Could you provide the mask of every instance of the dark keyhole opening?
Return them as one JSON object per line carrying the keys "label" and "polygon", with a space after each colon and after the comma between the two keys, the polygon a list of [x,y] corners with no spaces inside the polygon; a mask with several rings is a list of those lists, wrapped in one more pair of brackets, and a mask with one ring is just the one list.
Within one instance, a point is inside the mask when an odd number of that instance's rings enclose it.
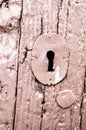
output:
{"label": "dark keyhole opening", "polygon": [[54,57],[55,55],[53,51],[49,51],[47,52],[48,64],[48,71],[54,71],[53,67]]}

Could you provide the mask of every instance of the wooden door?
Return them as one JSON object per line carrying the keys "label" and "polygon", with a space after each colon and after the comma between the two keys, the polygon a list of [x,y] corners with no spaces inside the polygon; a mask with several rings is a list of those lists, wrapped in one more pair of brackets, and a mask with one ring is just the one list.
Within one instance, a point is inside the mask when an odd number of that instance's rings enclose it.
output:
{"label": "wooden door", "polygon": [[[85,60],[86,54],[86,0],[4,0],[0,0],[0,130],[86,130],[86,125],[85,120],[86,122],[86,58]],[[68,48],[70,53],[68,63],[68,71],[66,77],[59,83],[55,85],[50,86],[46,86],[40,83],[35,77],[32,71],[31,64],[31,55],[33,48],[35,42],[39,36],[48,33],[58,33],[61,37],[65,39]],[[66,99],[62,98],[62,96],[66,96]],[[69,100],[69,106],[65,107],[67,106]],[[62,91],[63,95],[60,95]],[[72,92],[72,97],[70,96]]]}

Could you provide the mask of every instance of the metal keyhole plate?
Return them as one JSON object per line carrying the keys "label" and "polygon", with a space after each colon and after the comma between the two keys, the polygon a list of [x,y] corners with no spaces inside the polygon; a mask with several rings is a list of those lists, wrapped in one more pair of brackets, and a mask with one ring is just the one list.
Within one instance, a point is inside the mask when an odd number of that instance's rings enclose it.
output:
{"label": "metal keyhole plate", "polygon": [[[32,52],[32,70],[35,76],[38,81],[45,85],[53,85],[60,82],[66,75],[68,66],[68,58],[69,52],[66,44],[63,38],[62,39],[59,35],[55,34],[44,34],[42,35],[38,38],[34,44]],[[50,57],[51,55],[51,59],[49,59]]]}

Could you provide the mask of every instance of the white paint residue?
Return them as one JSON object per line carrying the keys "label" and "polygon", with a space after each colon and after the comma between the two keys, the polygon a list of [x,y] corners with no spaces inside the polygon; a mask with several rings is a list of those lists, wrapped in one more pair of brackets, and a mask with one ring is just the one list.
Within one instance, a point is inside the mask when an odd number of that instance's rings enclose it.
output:
{"label": "white paint residue", "polygon": [[36,92],[36,96],[41,99],[42,97],[43,99],[43,95],[41,93],[37,92]]}
{"label": "white paint residue", "polygon": [[11,17],[17,17],[18,16],[19,17],[21,9],[21,8],[22,7],[17,4],[10,4],[10,8],[9,6]]}
{"label": "white paint residue", "polygon": [[60,71],[58,70],[60,70],[59,66],[57,66],[55,72],[55,79],[54,83],[56,83],[60,81]]}
{"label": "white paint residue", "polygon": [[2,25],[7,23],[5,22],[9,22],[7,21],[11,18],[10,14],[10,11],[6,8],[2,8],[0,11],[0,18],[1,16],[0,23]]}
{"label": "white paint residue", "polygon": [[15,50],[14,52],[14,49],[10,57],[9,58],[8,60],[7,56],[3,56],[0,61],[0,64],[6,64],[8,62],[12,61],[17,55],[17,51]]}
{"label": "white paint residue", "polygon": [[0,64],[4,64],[13,60],[16,58],[18,51],[17,53],[16,44],[16,38],[14,34],[12,36],[7,34],[4,34],[4,37],[3,34],[1,38],[0,36],[0,40],[2,44],[1,43],[0,50]]}

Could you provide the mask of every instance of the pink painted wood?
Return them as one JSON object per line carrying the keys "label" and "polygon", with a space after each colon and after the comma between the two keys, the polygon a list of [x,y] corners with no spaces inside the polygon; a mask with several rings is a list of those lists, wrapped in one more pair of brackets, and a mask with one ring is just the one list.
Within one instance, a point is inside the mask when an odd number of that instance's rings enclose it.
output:
{"label": "pink painted wood", "polygon": [[[86,130],[86,122],[85,124],[86,116],[86,76],[85,72],[86,60],[86,1],[84,0],[24,0],[17,0],[5,1],[0,0],[0,130]],[[59,84],[53,85],[51,87],[43,85],[37,81],[32,72],[31,67],[31,55],[33,48],[35,42],[39,36],[48,33],[54,33],[58,34],[63,38],[64,38],[70,51],[68,71],[66,77]]]}

